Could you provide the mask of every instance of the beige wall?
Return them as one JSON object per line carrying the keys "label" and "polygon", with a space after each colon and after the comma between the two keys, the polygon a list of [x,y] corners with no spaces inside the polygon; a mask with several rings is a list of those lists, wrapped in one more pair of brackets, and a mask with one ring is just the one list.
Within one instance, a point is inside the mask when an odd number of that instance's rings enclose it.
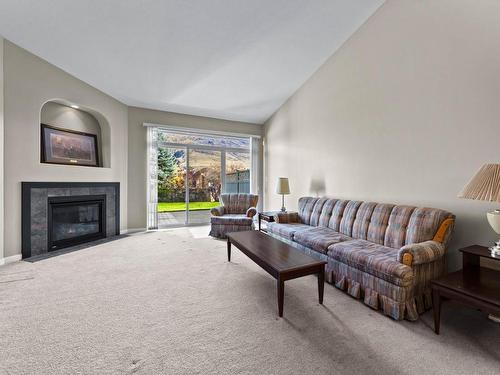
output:
{"label": "beige wall", "polygon": [[498,237],[486,222],[485,212],[499,206],[491,203],[458,199],[456,195],[480,166],[487,162],[499,162],[500,108],[500,45],[497,41],[500,37],[500,1],[441,0],[437,1],[389,0],[283,106],[265,125],[265,206],[269,209],[280,208],[280,197],[274,193],[275,180],[280,176],[289,176],[292,194],[287,200],[289,208],[295,208],[299,196],[317,194],[343,198],[430,206],[449,210],[457,215],[457,226],[448,257],[450,268],[456,268],[462,260],[456,249],[462,246],[475,243],[487,245]]}
{"label": "beige wall", "polygon": [[[28,52],[7,41],[4,41],[4,104],[5,138],[9,141],[5,142],[5,256],[21,254],[21,181],[113,181],[121,183],[121,229],[127,229],[127,158],[128,136],[127,107],[123,104]],[[84,110],[92,113],[98,120],[101,125],[102,138],[110,140],[110,147],[104,154],[105,168],[93,168],[78,166],[40,164],[40,111],[44,103],[55,99],[77,104]]]}
{"label": "beige wall", "polygon": [[[100,125],[97,119],[91,114],[87,112],[54,102],[48,102],[41,108],[41,123],[52,126],[96,135],[97,139],[99,154],[99,161],[102,161],[102,155],[101,151],[103,146],[101,139],[101,134]],[[109,147],[109,143],[104,146]]]}
{"label": "beige wall", "polygon": [[146,228],[146,202],[147,196],[146,189],[147,173],[146,175],[147,165],[147,132],[142,123],[151,123],[155,124],[206,130],[211,131],[221,131],[252,135],[262,135],[262,126],[260,125],[181,114],[146,109],[133,107],[129,107],[128,115],[129,123],[128,163],[129,167],[128,189],[129,193],[128,206],[129,213],[128,220],[128,224],[130,229]]}

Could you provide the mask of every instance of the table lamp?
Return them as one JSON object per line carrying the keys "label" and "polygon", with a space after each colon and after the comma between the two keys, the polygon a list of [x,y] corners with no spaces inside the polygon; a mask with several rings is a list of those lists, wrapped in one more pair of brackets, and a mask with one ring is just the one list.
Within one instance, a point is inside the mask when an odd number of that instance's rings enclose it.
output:
{"label": "table lamp", "polygon": [[281,210],[282,212],[286,212],[286,210],[284,202],[284,195],[286,195],[290,194],[290,191],[288,178],[283,177],[279,177],[277,183],[276,189],[276,193],[282,195],[282,206]]}
{"label": "table lamp", "polygon": [[[500,163],[495,164],[484,164],[481,168],[474,176],[457,197],[494,202],[500,202]],[[500,234],[500,210],[496,209],[487,213],[487,219],[494,231],[498,234]],[[500,240],[489,248],[493,256],[500,256]]]}

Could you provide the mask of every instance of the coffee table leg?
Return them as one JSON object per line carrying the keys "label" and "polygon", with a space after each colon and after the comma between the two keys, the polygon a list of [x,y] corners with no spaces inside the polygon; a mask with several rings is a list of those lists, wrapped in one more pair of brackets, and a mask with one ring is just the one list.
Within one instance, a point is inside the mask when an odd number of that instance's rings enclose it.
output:
{"label": "coffee table leg", "polygon": [[231,243],[229,239],[227,239],[227,252],[228,262],[232,261],[231,260]]}
{"label": "coffee table leg", "polygon": [[323,304],[324,286],[324,266],[322,266],[320,271],[318,274],[318,288],[319,304]]}
{"label": "coffee table leg", "polygon": [[279,278],[277,280],[277,287],[278,305],[279,317],[282,317],[283,315],[284,295],[284,281]]}
{"label": "coffee table leg", "polygon": [[439,292],[439,290],[433,287],[432,292],[433,305],[434,325],[434,329],[436,334],[439,334],[440,328],[440,318],[441,302],[441,298]]}

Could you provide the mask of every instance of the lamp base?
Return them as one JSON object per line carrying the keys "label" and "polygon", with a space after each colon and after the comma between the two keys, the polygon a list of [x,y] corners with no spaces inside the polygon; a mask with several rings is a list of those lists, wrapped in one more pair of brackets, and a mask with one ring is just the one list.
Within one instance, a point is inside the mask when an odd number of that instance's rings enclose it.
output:
{"label": "lamp base", "polygon": [[282,205],[281,212],[284,212],[282,213],[286,212],[286,209],[284,203],[285,203],[284,200],[284,194],[282,194]]}
{"label": "lamp base", "polygon": [[[496,258],[500,258],[500,240],[496,242],[494,246],[489,247],[490,252],[491,250],[491,255]],[[496,316],[491,314],[487,317],[489,317],[489,319],[497,323],[500,323],[500,316]]]}
{"label": "lamp base", "polygon": [[499,317],[491,314],[487,317],[491,320],[497,323],[500,323],[500,317]]}
{"label": "lamp base", "polygon": [[500,240],[493,245],[494,246],[489,247],[490,252],[491,250],[491,255],[494,257],[499,257],[500,259]]}

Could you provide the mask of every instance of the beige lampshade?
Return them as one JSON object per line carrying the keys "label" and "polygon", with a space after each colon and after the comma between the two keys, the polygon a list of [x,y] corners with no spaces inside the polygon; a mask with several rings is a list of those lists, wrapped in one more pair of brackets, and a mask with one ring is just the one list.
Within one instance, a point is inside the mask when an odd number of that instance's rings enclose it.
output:
{"label": "beige lampshade", "polygon": [[484,164],[481,168],[474,176],[459,194],[458,197],[463,198],[496,202],[500,202],[500,164]]}
{"label": "beige lampshade", "polygon": [[280,177],[277,182],[276,189],[276,193],[279,194],[283,194],[287,195],[290,194],[290,191],[288,178]]}

